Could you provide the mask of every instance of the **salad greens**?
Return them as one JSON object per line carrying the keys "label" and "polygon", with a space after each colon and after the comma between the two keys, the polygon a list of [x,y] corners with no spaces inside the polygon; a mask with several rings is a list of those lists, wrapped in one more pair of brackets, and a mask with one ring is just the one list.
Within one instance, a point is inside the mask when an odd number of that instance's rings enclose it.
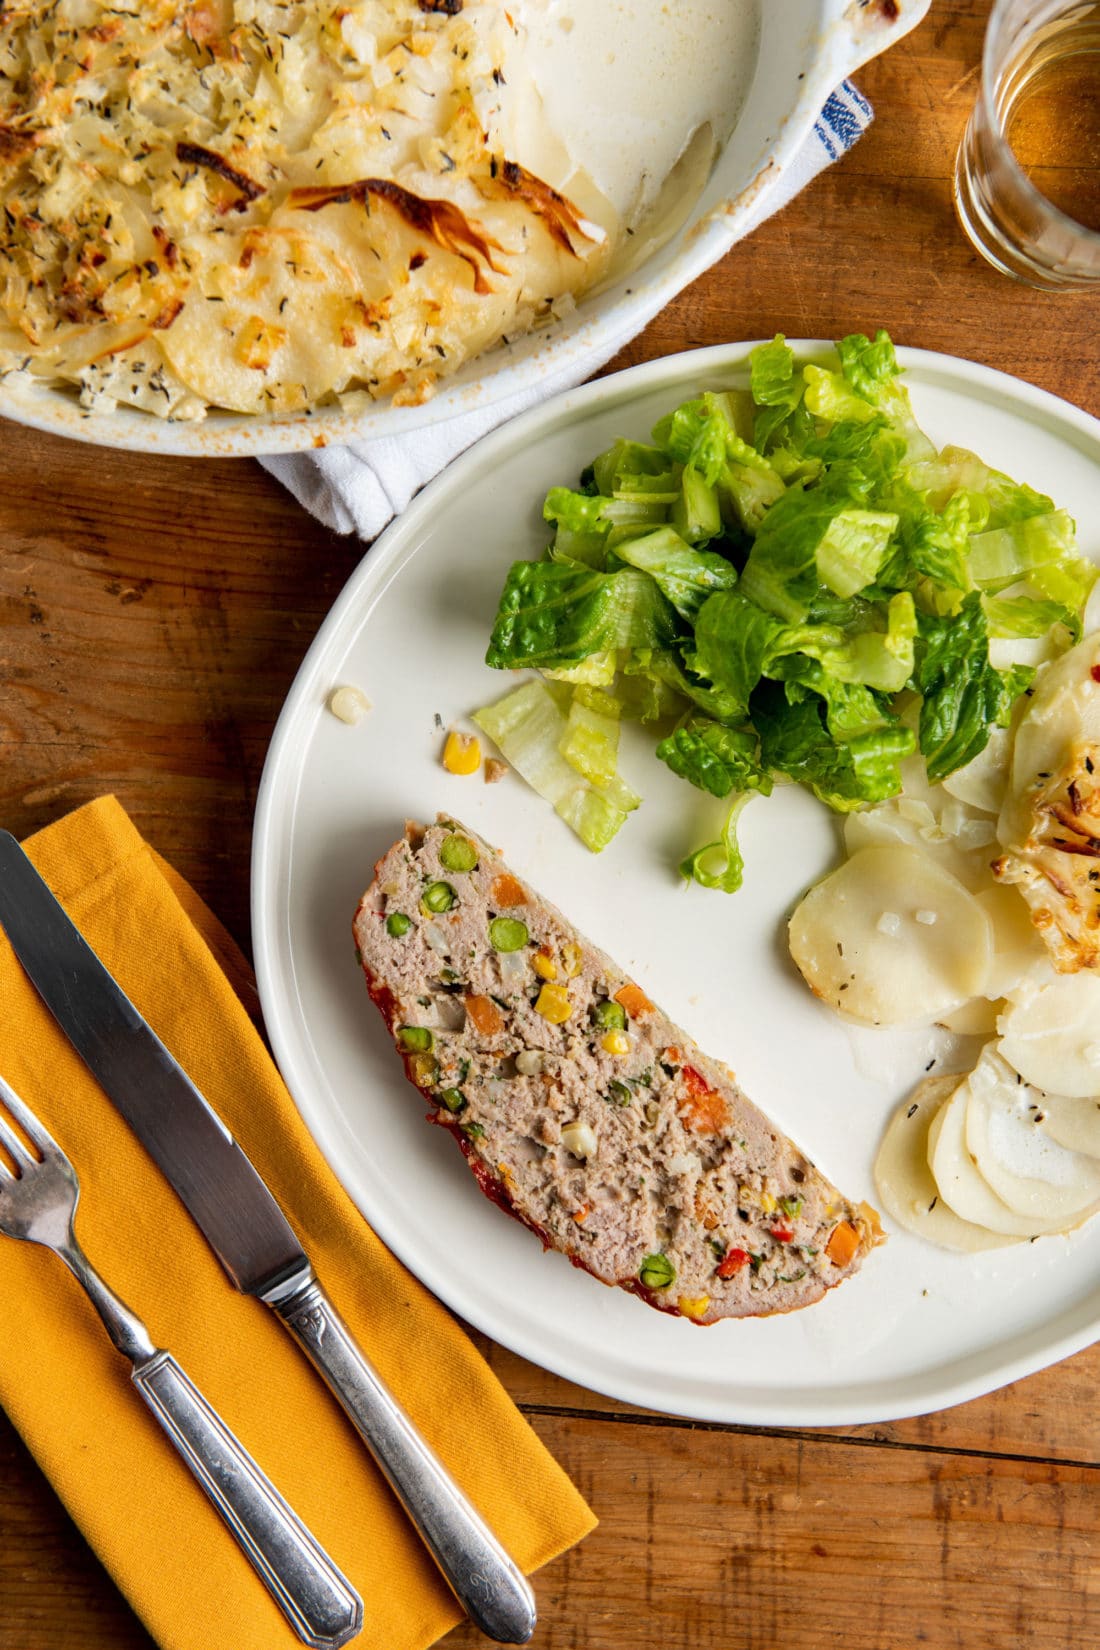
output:
{"label": "salad greens", "polygon": [[747,799],[783,780],[799,782],[839,812],[873,805],[901,791],[901,762],[918,747],[936,781],[977,756],[1032,679],[1030,667],[995,668],[989,639],[1049,637],[1060,648],[1079,638],[1083,608],[1098,571],[1075,548],[1073,521],[1048,498],[954,446],[938,451],[917,425],[888,334],[843,338],[833,362],[798,361],[781,335],[750,352],[748,388],[703,392],[660,419],[649,444],[622,438],[585,468],[577,488],[552,487],[542,511],[554,534],[542,560],[515,562],[506,578],[486,658],[497,669],[533,668],[542,674],[475,717],[516,767],[596,851],[604,847],[640,800],[616,772],[619,723],[628,718],[655,725],[657,757],[693,786],[732,803],[721,836],[685,859],[681,871],[704,886],[736,890],[743,876],[735,822]]}

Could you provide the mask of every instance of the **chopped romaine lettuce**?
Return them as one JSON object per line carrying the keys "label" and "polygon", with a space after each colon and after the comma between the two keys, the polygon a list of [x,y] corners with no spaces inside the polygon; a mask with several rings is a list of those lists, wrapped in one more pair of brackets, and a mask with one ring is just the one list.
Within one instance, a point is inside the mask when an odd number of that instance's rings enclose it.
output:
{"label": "chopped romaine lettuce", "polygon": [[759,737],[751,726],[729,727],[704,717],[692,716],[658,744],[656,754],[677,774],[699,788],[721,798],[731,793],[758,790],[766,794],[771,790],[771,778],[759,763]]}
{"label": "chopped romaine lettuce", "polygon": [[[638,801],[616,771],[620,721],[654,726],[657,755],[672,772],[710,795],[733,800],[721,837],[683,862],[684,874],[706,886],[733,890],[743,875],[735,821],[747,795],[769,792],[776,776],[798,781],[839,812],[872,805],[900,791],[900,762],[919,745],[934,782],[978,755],[1032,678],[1029,668],[996,669],[990,659],[991,636],[1001,659],[1014,642],[1034,643],[1041,658],[1079,639],[1084,607],[1099,570],[1076,549],[1073,520],[1048,497],[956,446],[937,450],[917,425],[890,338],[882,331],[840,340],[834,360],[800,361],[781,334],[750,352],[748,388],[709,389],[669,410],[645,441],[624,437],[595,458],[574,487],[552,487],[542,509],[553,535],[542,560],[514,563],[502,593],[486,661],[497,668],[535,668],[547,681],[528,684],[477,717],[484,729],[592,847],[603,846]],[[898,715],[903,692],[920,700],[913,717]]]}
{"label": "chopped romaine lettuce", "polygon": [[977,756],[987,743],[993,726],[1006,724],[1013,701],[1030,682],[1033,672],[1020,667],[1001,673],[989,661],[987,620],[978,593],[973,591],[964,601],[958,613],[948,619],[922,616],[919,622],[918,661],[914,682],[922,695],[920,718],[920,745],[931,781],[942,779]]}
{"label": "chopped romaine lettuce", "polygon": [[560,747],[568,734],[568,724],[546,684],[533,679],[499,701],[476,712],[473,719],[492,738],[512,766],[534,788],[577,833],[588,848],[599,852],[609,843],[640,799],[618,780],[611,793],[606,786],[596,786],[565,758]]}
{"label": "chopped romaine lettuce", "polygon": [[728,810],[719,839],[703,846],[685,858],[680,865],[680,873],[685,879],[694,881],[705,888],[731,893],[736,892],[743,883],[744,866],[736,829],[739,816],[752,794],[746,791],[737,797]]}

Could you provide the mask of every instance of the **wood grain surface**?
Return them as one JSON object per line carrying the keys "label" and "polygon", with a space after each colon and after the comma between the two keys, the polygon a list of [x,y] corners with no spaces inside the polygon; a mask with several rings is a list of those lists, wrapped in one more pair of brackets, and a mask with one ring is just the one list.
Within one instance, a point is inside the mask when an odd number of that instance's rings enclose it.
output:
{"label": "wood grain surface", "polygon": [[[938,1415],[876,1427],[804,1432],[698,1425],[632,1409],[559,1380],[480,1340],[504,1383],[600,1515],[599,1530],[539,1576],[538,1650],[914,1650],[1066,1649],[1100,1644],[1100,1454],[1095,1417],[1100,1345],[1009,1389]],[[194,461],[106,452],[0,422],[0,824],[22,836],[103,791],[115,791],[149,841],[195,885],[247,950],[249,846],[255,794],[272,725],[306,647],[364,548],[321,529],[252,461]],[[1097,296],[1036,294],[997,276],[972,253],[952,218],[950,171],[974,92],[987,0],[937,0],[917,32],[857,77],[878,118],[853,151],[670,306],[612,365],[619,367],[690,346],[772,335],[824,337],[886,325],[898,343],[955,353],[1016,374],[1100,415]],[[86,1547],[13,1430],[0,1415],[0,1650],[147,1650],[151,1642]],[[485,1642],[463,1627],[445,1641],[455,1650]]]}

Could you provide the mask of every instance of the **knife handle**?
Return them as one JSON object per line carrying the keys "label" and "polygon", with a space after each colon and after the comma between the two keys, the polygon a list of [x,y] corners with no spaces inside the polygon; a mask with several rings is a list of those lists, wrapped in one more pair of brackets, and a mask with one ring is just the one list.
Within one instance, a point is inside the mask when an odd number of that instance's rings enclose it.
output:
{"label": "knife handle", "polygon": [[319,1283],[314,1279],[284,1300],[269,1299],[355,1425],[461,1605],[477,1627],[491,1639],[504,1644],[525,1644],[533,1634],[536,1618],[535,1598],[524,1576],[418,1432],[360,1349]]}
{"label": "knife handle", "polygon": [[362,1601],[311,1534],[168,1352],[159,1351],[133,1368],[132,1380],[154,1415],[233,1534],[301,1640],[322,1650],[337,1650],[358,1632],[362,1623]]}

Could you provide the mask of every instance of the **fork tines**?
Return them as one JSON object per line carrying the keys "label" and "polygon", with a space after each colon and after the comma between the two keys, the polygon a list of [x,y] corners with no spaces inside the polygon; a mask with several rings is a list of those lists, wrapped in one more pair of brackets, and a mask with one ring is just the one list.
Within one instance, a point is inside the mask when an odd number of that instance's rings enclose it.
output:
{"label": "fork tines", "polygon": [[[60,1155],[60,1149],[33,1112],[28,1108],[2,1076],[0,1076],[0,1106],[7,1111],[27,1140],[43,1157],[52,1152]],[[33,1163],[34,1159],[24,1143],[0,1110],[0,1143],[15,1163],[17,1172]],[[10,1179],[13,1175],[0,1158],[0,1175]]]}

